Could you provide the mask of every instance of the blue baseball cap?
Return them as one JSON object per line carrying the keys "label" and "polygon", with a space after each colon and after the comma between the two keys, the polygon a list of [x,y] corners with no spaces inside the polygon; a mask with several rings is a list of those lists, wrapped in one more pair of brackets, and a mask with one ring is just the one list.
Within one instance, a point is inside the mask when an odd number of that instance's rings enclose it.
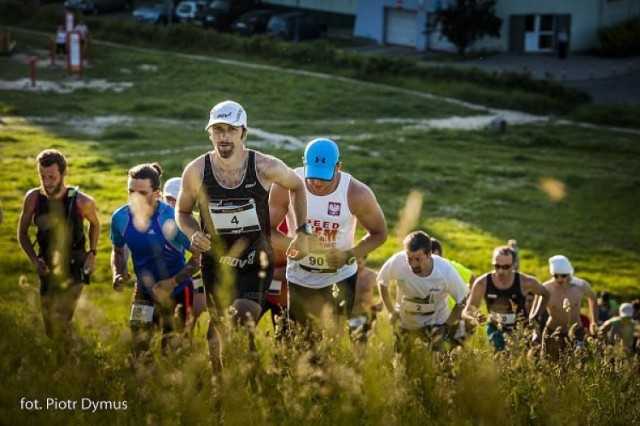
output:
{"label": "blue baseball cap", "polygon": [[305,178],[310,179],[317,179],[329,181],[334,178],[335,168],[339,161],[339,150],[335,142],[331,140],[322,138],[313,140],[307,144],[304,155],[305,171]]}

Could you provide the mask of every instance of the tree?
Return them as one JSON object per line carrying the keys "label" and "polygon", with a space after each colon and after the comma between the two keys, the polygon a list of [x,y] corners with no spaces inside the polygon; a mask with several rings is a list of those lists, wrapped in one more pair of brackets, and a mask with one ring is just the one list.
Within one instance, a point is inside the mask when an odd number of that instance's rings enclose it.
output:
{"label": "tree", "polygon": [[436,18],[436,24],[441,24],[441,33],[457,47],[458,54],[463,55],[468,47],[475,41],[484,36],[500,37],[500,28],[503,20],[495,15],[495,8],[496,0],[454,0],[450,2],[448,7],[439,10],[435,12]]}

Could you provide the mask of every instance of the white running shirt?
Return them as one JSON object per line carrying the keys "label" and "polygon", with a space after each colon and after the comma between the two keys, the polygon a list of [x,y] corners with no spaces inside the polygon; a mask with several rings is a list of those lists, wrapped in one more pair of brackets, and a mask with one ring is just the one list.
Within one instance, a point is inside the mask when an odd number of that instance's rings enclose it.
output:
{"label": "white running shirt", "polygon": [[[308,237],[309,247],[309,254],[298,261],[288,259],[287,263],[286,276],[288,281],[304,287],[318,289],[327,287],[354,275],[357,271],[357,264],[346,265],[336,270],[328,267],[324,253],[332,248],[342,251],[350,250],[353,245],[357,220],[349,209],[347,194],[351,177],[348,173],[340,172],[340,180],[338,185],[332,193],[324,196],[318,196],[311,193],[307,189],[307,222],[311,224],[314,235]],[[296,223],[292,216],[293,206],[289,205],[288,223]],[[300,167],[294,170],[304,180],[304,168]],[[296,229],[290,229],[289,234],[293,236]]]}
{"label": "white running shirt", "polygon": [[[444,259],[436,255],[432,255],[433,263],[433,269],[430,275],[426,277],[421,277],[413,273],[406,258],[406,252],[402,251],[395,254],[384,263],[377,277],[378,284],[389,287],[394,280],[397,284],[396,309],[400,311],[401,328],[412,330],[418,329],[429,325],[442,325],[448,318],[450,313],[448,301],[448,295],[452,296],[456,303],[461,303],[470,291],[456,270]],[[416,300],[422,309],[428,307],[431,313],[426,314],[416,313]]]}

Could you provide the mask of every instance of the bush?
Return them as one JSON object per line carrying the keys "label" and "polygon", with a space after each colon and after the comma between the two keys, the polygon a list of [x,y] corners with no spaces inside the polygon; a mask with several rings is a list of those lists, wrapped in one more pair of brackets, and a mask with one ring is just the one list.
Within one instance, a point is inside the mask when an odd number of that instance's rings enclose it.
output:
{"label": "bush", "polygon": [[623,57],[640,54],[640,16],[625,21],[613,26],[601,28],[598,32],[598,37],[600,44],[599,53],[604,56],[611,57]]}

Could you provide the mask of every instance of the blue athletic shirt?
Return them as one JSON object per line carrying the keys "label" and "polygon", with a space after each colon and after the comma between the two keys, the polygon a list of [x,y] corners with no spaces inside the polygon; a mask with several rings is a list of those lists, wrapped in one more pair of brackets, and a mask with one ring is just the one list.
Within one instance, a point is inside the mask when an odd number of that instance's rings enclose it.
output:
{"label": "blue athletic shirt", "polygon": [[[175,209],[162,201],[158,201],[158,206],[150,220],[149,227],[141,233],[133,224],[133,218],[129,204],[125,205],[116,210],[112,216],[110,237],[114,246],[121,248],[126,245],[130,249],[138,286],[147,296],[152,296],[150,284],[173,277],[185,266],[185,250],[190,248],[190,241],[179,229],[175,221]],[[188,279],[176,287],[173,291],[174,296],[178,295],[192,280]],[[153,277],[153,281],[144,279],[149,276]]]}

